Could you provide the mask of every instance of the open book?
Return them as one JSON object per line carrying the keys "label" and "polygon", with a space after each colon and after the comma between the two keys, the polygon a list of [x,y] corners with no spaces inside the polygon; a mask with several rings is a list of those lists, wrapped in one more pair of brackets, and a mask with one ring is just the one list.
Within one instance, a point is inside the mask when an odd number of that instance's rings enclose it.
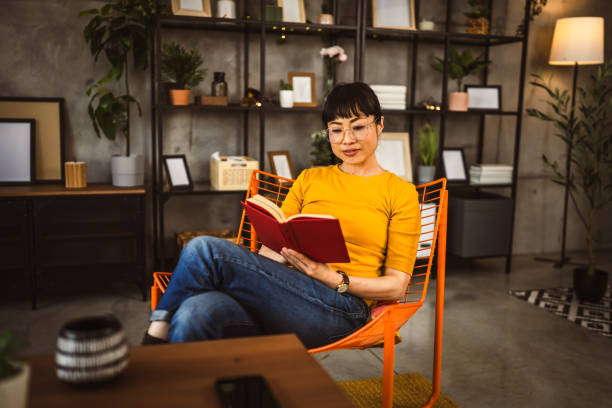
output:
{"label": "open book", "polygon": [[287,218],[279,207],[266,198],[260,195],[256,195],[246,200],[243,205],[259,239],[269,248],[279,253],[283,247],[289,248],[301,253],[318,262],[348,263],[350,260],[339,222],[335,217],[329,215],[311,214],[297,214]]}

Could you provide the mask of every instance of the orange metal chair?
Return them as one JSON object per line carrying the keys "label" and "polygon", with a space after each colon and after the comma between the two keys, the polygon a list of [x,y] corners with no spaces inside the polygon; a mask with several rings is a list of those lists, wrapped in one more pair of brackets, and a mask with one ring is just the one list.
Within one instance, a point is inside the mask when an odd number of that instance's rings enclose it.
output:
{"label": "orange metal chair", "polygon": [[[329,345],[308,350],[313,353],[344,349],[364,349],[384,342],[382,408],[391,408],[393,399],[393,378],[395,347],[395,332],[412,317],[425,301],[430,275],[435,259],[437,273],[432,395],[423,407],[432,407],[439,397],[440,385],[443,318],[445,271],[447,211],[448,196],[445,179],[417,186],[421,211],[421,234],[417,256],[411,281],[405,296],[401,301],[382,304],[372,309],[372,320],[360,329],[348,336]],[[280,205],[294,181],[254,169],[251,176],[246,198],[260,193]],[[261,244],[258,240],[254,229],[243,211],[236,243],[245,246],[256,252]],[[156,272],[151,290],[151,308],[154,310],[161,295],[165,291],[172,273]]]}

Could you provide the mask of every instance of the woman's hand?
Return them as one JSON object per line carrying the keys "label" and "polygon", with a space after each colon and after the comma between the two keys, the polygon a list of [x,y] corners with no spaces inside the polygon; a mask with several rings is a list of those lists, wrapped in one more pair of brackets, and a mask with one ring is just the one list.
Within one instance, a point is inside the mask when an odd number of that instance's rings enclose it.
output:
{"label": "woman's hand", "polygon": [[283,248],[281,251],[281,255],[292,265],[297,269],[306,275],[318,280],[322,282],[331,288],[335,289],[343,281],[342,277],[331,268],[328,264],[315,261],[300,253],[291,249]]}

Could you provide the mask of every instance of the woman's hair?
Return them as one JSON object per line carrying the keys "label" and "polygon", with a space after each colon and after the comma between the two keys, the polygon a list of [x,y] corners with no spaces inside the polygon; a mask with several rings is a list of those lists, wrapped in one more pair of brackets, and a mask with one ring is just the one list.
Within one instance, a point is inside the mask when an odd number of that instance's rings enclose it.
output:
{"label": "woman's hair", "polygon": [[356,82],[345,84],[338,84],[329,95],[326,100],[323,108],[322,119],[325,128],[328,123],[336,118],[347,118],[363,114],[367,116],[372,115],[374,116],[376,123],[380,123],[381,117],[381,109],[379,101],[373,90],[366,84],[362,82]]}

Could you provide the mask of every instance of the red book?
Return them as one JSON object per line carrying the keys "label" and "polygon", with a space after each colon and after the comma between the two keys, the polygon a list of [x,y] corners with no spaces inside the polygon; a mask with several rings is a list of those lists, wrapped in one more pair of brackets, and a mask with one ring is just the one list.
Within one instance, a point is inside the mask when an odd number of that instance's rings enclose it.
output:
{"label": "red book", "polygon": [[289,248],[301,253],[318,262],[348,263],[350,260],[339,222],[335,217],[329,215],[311,214],[299,214],[286,218],[282,210],[271,201],[260,195],[255,195],[247,200],[243,205],[260,241],[266,246],[279,254],[283,247]]}

